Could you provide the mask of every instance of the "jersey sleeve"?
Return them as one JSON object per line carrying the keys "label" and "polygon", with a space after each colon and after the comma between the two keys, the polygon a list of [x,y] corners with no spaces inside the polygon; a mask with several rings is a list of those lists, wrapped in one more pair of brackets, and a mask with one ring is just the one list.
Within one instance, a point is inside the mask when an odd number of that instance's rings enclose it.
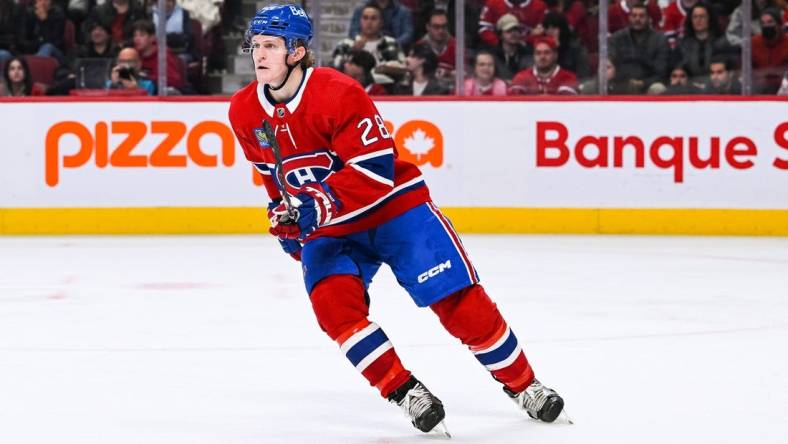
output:
{"label": "jersey sleeve", "polygon": [[274,181],[271,169],[261,156],[253,154],[260,151],[256,148],[256,142],[250,138],[243,129],[243,125],[241,124],[236,116],[237,108],[237,104],[231,103],[229,117],[233,131],[240,144],[245,156],[262,178],[263,184],[270,199],[273,200],[281,200],[281,194]]}
{"label": "jersey sleeve", "polygon": [[339,203],[339,214],[348,214],[367,207],[392,192],[394,185],[394,163],[395,153],[393,139],[386,129],[378,111],[369,97],[360,87],[355,85],[343,87],[341,104],[337,106],[331,139],[331,147],[344,163],[344,167],[324,180]]}
{"label": "jersey sleeve", "polygon": [[495,46],[498,44],[499,40],[495,30],[496,23],[498,18],[496,12],[491,7],[490,1],[488,0],[484,6],[480,14],[479,25],[479,35],[481,42],[489,46]]}

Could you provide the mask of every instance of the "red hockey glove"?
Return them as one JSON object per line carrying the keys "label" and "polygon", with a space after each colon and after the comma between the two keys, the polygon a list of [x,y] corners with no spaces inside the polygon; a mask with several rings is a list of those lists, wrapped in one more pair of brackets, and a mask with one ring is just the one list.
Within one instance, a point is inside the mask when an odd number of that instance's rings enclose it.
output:
{"label": "red hockey glove", "polygon": [[321,183],[313,183],[303,186],[291,200],[295,211],[293,217],[288,214],[286,206],[282,202],[268,212],[271,222],[270,233],[281,239],[295,239],[301,241],[318,228],[330,222],[339,207],[339,203],[334,197],[329,187]]}

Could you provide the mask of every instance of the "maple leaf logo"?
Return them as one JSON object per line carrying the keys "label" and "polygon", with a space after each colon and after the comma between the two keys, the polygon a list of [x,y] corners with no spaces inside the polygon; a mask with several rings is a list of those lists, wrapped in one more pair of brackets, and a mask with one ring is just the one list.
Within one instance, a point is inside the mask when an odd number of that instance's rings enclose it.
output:
{"label": "maple leaf logo", "polygon": [[429,153],[435,147],[435,142],[433,138],[426,135],[426,134],[422,129],[418,128],[412,133],[412,135],[406,138],[404,142],[404,147],[420,161],[421,157]]}

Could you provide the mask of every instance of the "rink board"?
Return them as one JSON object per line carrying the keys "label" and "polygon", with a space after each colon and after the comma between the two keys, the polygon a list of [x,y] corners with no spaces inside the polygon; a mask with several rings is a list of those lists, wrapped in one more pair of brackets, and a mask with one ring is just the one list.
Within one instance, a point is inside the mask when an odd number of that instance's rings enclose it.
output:
{"label": "rink board", "polygon": [[[460,231],[482,233],[614,233],[788,235],[788,100],[711,98],[702,101],[680,100],[386,100],[377,102],[386,128],[370,127],[366,137],[393,137],[402,157],[420,166],[436,203],[444,208]],[[0,234],[221,233],[255,233],[265,229],[264,207],[268,199],[228,126],[226,98],[186,99],[111,101],[100,100],[0,102],[0,115],[4,128],[0,151]]]}

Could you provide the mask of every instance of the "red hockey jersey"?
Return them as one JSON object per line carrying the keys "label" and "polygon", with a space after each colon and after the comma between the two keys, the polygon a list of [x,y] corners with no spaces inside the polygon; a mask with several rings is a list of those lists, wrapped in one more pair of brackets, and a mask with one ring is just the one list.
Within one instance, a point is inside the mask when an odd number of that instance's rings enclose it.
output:
{"label": "red hockey jersey", "polygon": [[683,36],[684,22],[687,12],[681,2],[681,0],[677,0],[665,7],[663,14],[661,28],[665,35],[668,39],[673,47],[678,39]]}
{"label": "red hockey jersey", "polygon": [[574,73],[556,66],[551,75],[545,78],[538,76],[535,67],[525,69],[516,74],[512,80],[509,90],[509,95],[572,95],[577,94],[578,82]]}
{"label": "red hockey jersey", "polygon": [[308,239],[326,236],[340,236],[374,227],[430,199],[428,191],[418,167],[398,159],[394,142],[373,102],[355,80],[330,68],[308,68],[297,93],[286,103],[276,103],[255,80],[231,97],[229,116],[231,124],[247,158],[262,175],[264,184],[271,199],[281,199],[281,187],[277,175],[274,155],[262,129],[262,120],[269,120],[282,153],[284,176],[288,193],[295,194],[306,183],[321,182],[328,186],[338,201],[338,210],[329,223],[318,228]]}
{"label": "red hockey jersey", "polygon": [[480,14],[479,25],[480,40],[485,44],[491,46],[498,46],[499,39],[496,33],[496,25],[498,20],[505,14],[510,13],[517,17],[523,28],[523,37],[528,36],[533,28],[542,22],[547,8],[543,0],[525,0],[519,4],[514,4],[507,0],[487,0]]}

